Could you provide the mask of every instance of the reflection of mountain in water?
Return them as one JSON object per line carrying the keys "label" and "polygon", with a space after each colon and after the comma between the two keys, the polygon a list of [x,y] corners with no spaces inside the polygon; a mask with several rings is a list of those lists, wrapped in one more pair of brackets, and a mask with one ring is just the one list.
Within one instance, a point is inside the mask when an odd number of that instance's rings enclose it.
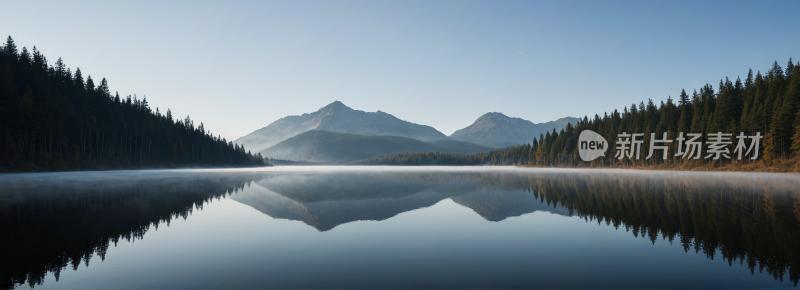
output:
{"label": "reflection of mountain in water", "polygon": [[532,193],[525,191],[514,191],[499,189],[490,190],[482,189],[483,190],[460,195],[452,198],[453,201],[459,204],[470,208],[489,221],[498,222],[510,217],[519,216],[536,211],[546,211],[556,214],[570,216],[569,210],[556,205],[550,206],[542,200],[537,199]]}
{"label": "reflection of mountain in water", "polygon": [[489,221],[500,221],[508,217],[517,216],[539,210],[568,215],[568,211],[562,208],[549,208],[547,204],[537,199],[530,192],[505,190],[496,186],[487,186],[471,181],[449,179],[445,181],[417,180],[393,180],[393,175],[373,174],[366,175],[338,174],[317,174],[307,175],[295,174],[269,177],[259,182],[254,186],[231,198],[256,209],[274,218],[288,219],[301,221],[321,231],[327,231],[341,224],[362,220],[384,220],[400,213],[431,206],[446,198],[451,198],[456,202],[472,209]]}
{"label": "reflection of mountain in water", "polygon": [[381,198],[357,200],[333,200],[309,202],[299,202],[271,191],[259,185],[255,185],[249,189],[230,198],[250,206],[271,217],[276,218],[301,221],[321,231],[327,231],[341,224],[359,220],[373,220],[378,221],[387,219],[400,213],[430,206],[443,199],[443,195],[430,191],[422,191],[405,196],[394,198]]}

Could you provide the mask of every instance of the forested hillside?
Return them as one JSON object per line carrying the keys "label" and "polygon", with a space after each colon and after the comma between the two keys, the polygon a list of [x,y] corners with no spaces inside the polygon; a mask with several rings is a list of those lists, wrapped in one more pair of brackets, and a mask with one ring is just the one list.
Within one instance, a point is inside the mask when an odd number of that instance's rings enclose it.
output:
{"label": "forested hillside", "polygon": [[[784,70],[776,62],[765,73],[749,71],[745,80],[726,78],[720,81],[716,91],[710,83],[690,94],[682,90],[676,102],[671,97],[657,105],[652,100],[591,118],[585,117],[576,124],[569,124],[567,128],[558,132],[554,130],[532,140],[530,144],[509,147],[483,154],[467,155],[432,153],[405,153],[354,162],[360,164],[385,164],[408,165],[447,164],[459,165],[464,164],[485,164],[564,167],[633,167],[642,166],[687,169],[702,167],[747,166],[774,167],[777,171],[800,170],[800,113],[800,64],[796,64],[790,59]],[[669,143],[668,158],[664,159],[659,150],[653,158],[632,159],[628,158],[619,159],[614,156],[618,134],[625,133],[644,133],[644,148],[650,144],[650,133],[655,133],[659,140],[665,131],[669,140],[676,140],[679,132],[690,133],[701,133],[704,147],[708,133],[722,132],[737,135],[740,131],[750,136],[760,133],[764,137],[759,147],[758,160],[752,160],[748,157],[739,162],[736,158],[715,160],[702,158],[696,159],[673,155],[678,151],[678,142]],[[603,136],[610,144],[605,156],[590,162],[580,160],[577,150],[577,140],[582,130],[592,130]],[[735,149],[728,145],[731,153]]]}
{"label": "forested hillside", "polygon": [[243,166],[262,165],[263,161],[260,155],[253,156],[243,147],[207,132],[202,123],[198,126],[189,118],[174,120],[169,109],[164,113],[150,108],[146,99],[128,96],[124,98],[110,92],[107,81],[103,78],[97,85],[90,75],[85,77],[78,67],[73,73],[60,58],[53,64],[49,66],[47,58],[34,47],[30,52],[25,46],[19,50],[10,36],[0,52],[0,154],[0,171],[42,171],[177,167],[182,166]]}

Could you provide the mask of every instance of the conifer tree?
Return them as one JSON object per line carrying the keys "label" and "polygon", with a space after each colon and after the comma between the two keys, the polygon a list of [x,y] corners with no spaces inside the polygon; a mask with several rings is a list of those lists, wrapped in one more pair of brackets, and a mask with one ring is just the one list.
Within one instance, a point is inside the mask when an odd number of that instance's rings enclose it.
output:
{"label": "conifer tree", "polygon": [[693,97],[694,101],[693,102],[693,113],[691,129],[691,133],[702,133],[704,126],[705,128],[703,121],[705,102],[695,90]]}
{"label": "conifer tree", "polygon": [[679,97],[679,106],[681,106],[688,105],[690,102],[689,97],[684,88],[682,90]]}
{"label": "conifer tree", "polygon": [[16,58],[18,55],[17,47],[14,41],[11,36],[8,36],[6,43],[3,47],[3,53],[8,56]]}
{"label": "conifer tree", "polygon": [[98,92],[100,92],[103,96],[110,97],[110,94],[107,81],[104,77],[101,81],[100,85],[97,88]]}
{"label": "conifer tree", "polygon": [[85,85],[80,68],[77,68],[75,72],[73,81],[77,87],[80,87],[80,89],[85,89]]}
{"label": "conifer tree", "polygon": [[691,113],[689,109],[692,105],[688,103],[686,105],[682,105],[681,108],[678,124],[677,123],[677,128],[678,132],[690,133],[689,132],[689,127],[691,124]]}
{"label": "conifer tree", "polygon": [[91,77],[91,75],[89,75],[86,80],[86,87],[85,89],[90,92],[94,91],[95,87],[94,83]]}

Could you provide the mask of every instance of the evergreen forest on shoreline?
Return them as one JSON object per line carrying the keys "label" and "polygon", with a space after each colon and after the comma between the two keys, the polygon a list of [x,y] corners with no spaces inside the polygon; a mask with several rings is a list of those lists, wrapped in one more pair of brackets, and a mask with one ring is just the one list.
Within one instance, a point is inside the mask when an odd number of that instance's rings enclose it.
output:
{"label": "evergreen forest on shoreline", "polygon": [[43,54],[35,47],[30,51],[25,47],[19,50],[10,35],[0,51],[0,140],[0,172],[62,171],[194,167],[237,167],[264,166],[264,161],[259,154],[253,155],[243,147],[206,131],[202,123],[196,126],[189,116],[183,119],[174,119],[169,109],[162,113],[157,107],[154,112],[148,104],[147,99],[129,95],[123,98],[118,93],[112,94],[104,77],[97,85],[91,76],[84,76],[79,67],[73,72],[60,58],[51,65]]}

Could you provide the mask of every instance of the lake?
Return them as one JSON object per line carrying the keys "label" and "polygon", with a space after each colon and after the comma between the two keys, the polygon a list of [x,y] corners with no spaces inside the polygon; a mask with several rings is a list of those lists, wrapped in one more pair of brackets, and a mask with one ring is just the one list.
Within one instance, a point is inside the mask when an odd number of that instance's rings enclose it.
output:
{"label": "lake", "polygon": [[121,171],[18,174],[0,175],[0,288],[73,289],[259,289],[294,288],[359,289],[456,288],[630,288],[795,288],[800,278],[800,174],[686,172],[623,170],[541,169],[502,167],[337,167],[311,166],[250,169]]}

